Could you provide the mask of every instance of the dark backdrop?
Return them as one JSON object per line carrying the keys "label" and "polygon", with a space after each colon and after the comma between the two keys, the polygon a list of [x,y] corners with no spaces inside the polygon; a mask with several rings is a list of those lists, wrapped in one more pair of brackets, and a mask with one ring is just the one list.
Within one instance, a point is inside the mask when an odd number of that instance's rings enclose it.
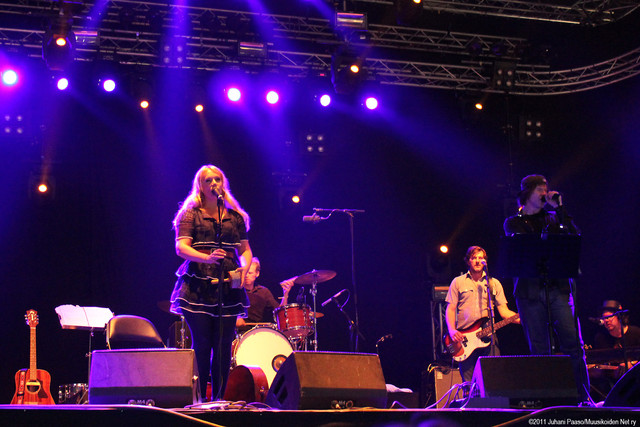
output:
{"label": "dark backdrop", "polygon": [[[639,200],[636,180],[640,163],[639,79],[574,95],[520,98],[491,95],[481,116],[471,112],[465,100],[452,92],[387,86],[378,88],[383,104],[377,112],[364,112],[355,100],[343,98],[327,111],[313,106],[311,82],[289,82],[288,100],[277,112],[246,99],[243,106],[230,108],[212,98],[219,88],[188,72],[153,76],[157,97],[148,112],[139,111],[125,86],[117,96],[106,97],[92,91],[88,81],[66,93],[56,93],[38,82],[35,70],[19,92],[3,95],[2,112],[23,108],[32,122],[32,138],[0,138],[1,157],[0,215],[2,310],[4,322],[0,337],[4,362],[0,374],[0,401],[10,402],[16,370],[28,367],[28,330],[22,317],[28,308],[39,310],[38,367],[50,371],[54,396],[59,385],[86,381],[89,332],[61,329],[54,308],[62,304],[108,307],[117,314],[134,314],[150,318],[165,338],[175,317],[162,311],[157,304],[169,298],[180,259],[174,254],[171,221],[199,166],[213,162],[227,172],[233,193],[252,217],[250,239],[254,254],[263,260],[260,282],[281,296],[278,281],[315,269],[335,270],[338,276],[318,286],[318,304],[345,287],[352,292],[346,311],[355,319],[355,290],[351,278],[351,246],[349,216],[337,214],[318,224],[302,223],[302,215],[310,215],[314,207],[365,210],[354,216],[355,271],[360,327],[366,340],[360,342],[360,351],[375,352],[378,337],[393,334],[379,346],[386,382],[419,390],[421,372],[432,362],[430,290],[426,255],[441,243],[448,242],[453,275],[464,271],[462,256],[468,246],[478,244],[488,249],[490,267],[495,265],[504,217],[513,213],[514,195],[522,175],[544,173],[584,232],[577,300],[586,343],[590,343],[597,327],[587,321],[604,299],[618,298],[636,321],[640,298],[636,292]],[[320,350],[349,350],[348,325],[333,303],[320,310],[326,315],[319,320]],[[302,205],[291,207],[283,202],[273,172],[304,173]],[[55,196],[41,200],[28,189],[30,175],[45,159],[55,180]],[[544,141],[525,142],[518,139],[518,117],[529,113],[544,118]],[[326,134],[328,151],[324,156],[304,156],[299,149],[300,138],[308,131]],[[519,325],[501,330],[502,354],[524,354],[527,350]],[[190,94],[206,94],[211,98],[203,115],[192,112]],[[98,332],[91,340],[92,349],[104,348],[104,335]],[[514,310],[510,279],[501,278]]]}

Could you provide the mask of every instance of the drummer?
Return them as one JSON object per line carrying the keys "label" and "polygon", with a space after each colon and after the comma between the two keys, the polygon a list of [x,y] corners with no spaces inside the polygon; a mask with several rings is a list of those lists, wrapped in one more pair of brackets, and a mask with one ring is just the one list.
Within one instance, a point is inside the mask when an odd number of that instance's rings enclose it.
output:
{"label": "drummer", "polygon": [[269,289],[255,283],[256,279],[260,276],[260,261],[257,257],[253,257],[252,262],[246,276],[244,285],[249,299],[250,305],[248,312],[248,316],[246,319],[238,317],[236,321],[236,326],[239,331],[244,332],[251,324],[264,323],[274,323],[273,310],[280,306],[287,305],[289,293],[294,284],[295,277],[282,282],[280,284],[283,290],[283,295],[280,305],[278,303]]}

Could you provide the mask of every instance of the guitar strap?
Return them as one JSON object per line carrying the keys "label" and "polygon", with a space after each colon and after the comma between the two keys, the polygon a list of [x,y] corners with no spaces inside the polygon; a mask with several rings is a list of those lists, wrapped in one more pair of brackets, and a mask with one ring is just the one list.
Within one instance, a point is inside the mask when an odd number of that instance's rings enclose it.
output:
{"label": "guitar strap", "polygon": [[17,394],[17,403],[19,404],[23,404],[24,402],[24,395],[26,380],[26,370],[21,370],[20,372],[20,376],[18,389]]}

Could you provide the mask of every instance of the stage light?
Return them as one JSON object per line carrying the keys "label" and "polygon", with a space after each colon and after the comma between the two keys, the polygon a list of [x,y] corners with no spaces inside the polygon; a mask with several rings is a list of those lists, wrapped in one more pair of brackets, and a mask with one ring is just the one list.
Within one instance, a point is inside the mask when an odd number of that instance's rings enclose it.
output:
{"label": "stage light", "polygon": [[319,101],[322,106],[325,107],[329,106],[331,102],[331,98],[330,95],[326,94],[323,94],[320,98],[320,100]]}
{"label": "stage light", "polygon": [[279,95],[276,91],[272,90],[266,94],[266,99],[268,103],[272,105],[276,104],[279,100]]}
{"label": "stage light", "polygon": [[308,133],[304,137],[302,144],[302,152],[306,154],[315,155],[323,155],[327,153],[327,142],[324,134]]}
{"label": "stage light", "polygon": [[113,92],[116,88],[116,83],[113,79],[109,78],[100,81],[101,86],[105,92]]}
{"label": "stage light", "polygon": [[176,66],[180,67],[183,66],[186,60],[187,50],[187,39],[183,36],[171,36],[162,38],[161,43],[161,64],[167,66]]}
{"label": "stage light", "polygon": [[53,200],[55,197],[55,178],[50,173],[46,173],[43,171],[34,171],[30,173],[28,193],[30,198],[34,198],[39,201]]}
{"label": "stage light", "polygon": [[204,110],[204,106],[201,104],[199,104],[195,106],[195,111],[199,113],[203,111]]}
{"label": "stage light", "polygon": [[543,141],[544,139],[544,124],[542,119],[536,117],[530,116],[521,116],[519,119],[520,123],[519,134],[520,140],[528,142]]}
{"label": "stage light", "polygon": [[141,108],[145,109],[149,108],[150,105],[148,101],[146,100],[142,100],[139,105],[140,105]]}
{"label": "stage light", "polygon": [[227,89],[227,96],[229,100],[233,102],[237,102],[240,101],[241,97],[241,92],[238,88],[234,87],[232,87]]}
{"label": "stage light", "polygon": [[336,93],[346,94],[354,92],[367,78],[367,71],[364,66],[365,61],[363,53],[359,55],[353,48],[346,45],[341,45],[332,56],[331,69],[331,79]]}
{"label": "stage light", "polygon": [[516,64],[510,63],[496,62],[494,66],[493,83],[492,81],[494,89],[499,89],[507,91],[512,88],[515,84],[516,80]]}
{"label": "stage light", "polygon": [[69,83],[68,79],[63,77],[64,78],[59,78],[56,85],[57,88],[62,91],[67,89],[69,85]]}
{"label": "stage light", "polygon": [[2,117],[2,129],[3,133],[7,136],[21,137],[27,135],[27,121],[25,117],[22,113],[5,113]]}
{"label": "stage light", "polygon": [[291,201],[295,204],[299,204],[301,200],[299,195],[294,195],[291,197]]}
{"label": "stage light", "polygon": [[365,105],[367,109],[372,110],[373,110],[377,109],[379,104],[378,101],[375,97],[367,97],[365,101]]}
{"label": "stage light", "polygon": [[18,81],[18,76],[17,72],[11,69],[9,69],[2,72],[2,80],[3,84],[7,86],[11,86],[15,85]]}
{"label": "stage light", "polygon": [[73,32],[69,30],[71,24],[65,23],[53,24],[45,34],[43,39],[42,56],[47,66],[51,70],[64,70],[73,60],[75,44],[75,36]]}
{"label": "stage light", "polygon": [[474,103],[476,104],[474,105],[477,110],[482,110],[484,107],[482,103],[480,102],[476,102],[478,103]]}
{"label": "stage light", "polygon": [[439,249],[441,253],[445,254],[449,252],[449,250],[448,246],[443,244],[443,245],[440,246]]}
{"label": "stage light", "polygon": [[355,30],[366,30],[368,26],[367,19],[367,15],[363,13],[336,12],[335,17],[335,28],[344,30],[346,29]]}

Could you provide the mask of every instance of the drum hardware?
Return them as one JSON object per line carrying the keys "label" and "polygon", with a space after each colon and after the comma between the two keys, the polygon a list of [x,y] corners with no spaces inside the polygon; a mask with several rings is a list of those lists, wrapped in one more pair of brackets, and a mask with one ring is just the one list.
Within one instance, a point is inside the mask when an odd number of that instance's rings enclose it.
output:
{"label": "drum hardware", "polygon": [[58,404],[84,404],[88,403],[88,385],[84,383],[75,383],[71,384],[59,385]]}
{"label": "drum hardware", "polygon": [[[317,313],[317,284],[330,280],[336,276],[336,272],[329,270],[315,270],[315,269],[297,277],[293,283],[305,285],[311,284],[311,291],[313,303],[313,313]],[[318,351],[317,326],[317,320],[318,316],[313,315],[313,336],[312,345],[313,351]]]}

